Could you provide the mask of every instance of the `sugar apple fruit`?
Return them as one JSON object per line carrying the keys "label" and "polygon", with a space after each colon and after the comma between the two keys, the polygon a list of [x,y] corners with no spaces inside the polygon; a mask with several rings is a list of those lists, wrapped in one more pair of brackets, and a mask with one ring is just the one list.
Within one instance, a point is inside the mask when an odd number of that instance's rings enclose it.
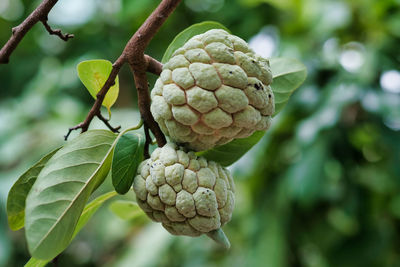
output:
{"label": "sugar apple fruit", "polygon": [[175,235],[197,236],[218,230],[231,219],[235,199],[234,194],[234,183],[230,172],[215,162],[209,161],[202,157],[197,157],[193,151],[188,153],[170,142],[161,148],[155,149],[150,158],[144,161],[139,165],[138,172],[134,179],[133,188],[136,194],[138,204],[152,220],[162,223],[163,227]]}
{"label": "sugar apple fruit", "polygon": [[269,128],[271,121],[271,116],[274,112],[274,96],[270,86],[272,75],[270,70],[269,61],[257,55],[250,49],[245,41],[220,29],[214,29],[193,37],[182,47],[176,50],[170,60],[163,66],[163,70],[151,93],[152,102],[151,111],[163,132],[176,142],[196,151],[204,150],[227,143],[236,138],[244,138],[250,136],[255,130],[265,130]]}

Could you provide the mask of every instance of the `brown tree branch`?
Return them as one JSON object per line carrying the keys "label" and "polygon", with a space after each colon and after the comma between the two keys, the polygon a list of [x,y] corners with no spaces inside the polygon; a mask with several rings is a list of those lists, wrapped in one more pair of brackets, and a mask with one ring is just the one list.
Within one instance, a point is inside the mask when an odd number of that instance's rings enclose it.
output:
{"label": "brown tree branch", "polygon": [[149,129],[146,123],[144,123],[143,126],[144,126],[145,138],[146,139],[144,147],[144,159],[146,159],[150,158],[149,147],[151,143],[151,139],[152,141],[149,131]]}
{"label": "brown tree branch", "polygon": [[[155,121],[150,110],[150,97],[148,87],[148,81],[145,72],[141,72],[132,70],[133,72],[135,82],[137,90],[138,98],[138,106],[143,120],[153,133],[156,138],[158,146],[161,147],[166,144],[166,140],[164,135],[158,125]],[[145,140],[150,143],[152,142],[151,138],[150,140]]]}
{"label": "brown tree branch", "polygon": [[138,93],[138,102],[139,110],[144,121],[153,133],[157,140],[158,146],[163,147],[166,143],[166,139],[159,126],[155,121],[150,111],[150,99],[146,74],[149,64],[149,60],[146,60],[144,53],[146,47],[168,17],[175,9],[181,0],[163,0],[132,37],[125,48],[124,53],[133,72],[136,86]]}
{"label": "brown tree branch", "polygon": [[49,13],[54,6],[59,0],[43,0],[41,4],[19,25],[12,29],[12,34],[10,38],[5,45],[1,48],[0,53],[0,64],[7,64],[11,55],[18,45],[23,38],[27,33],[34,25],[40,21],[43,23],[47,30],[50,34],[54,34],[58,36],[62,39],[66,41],[74,36],[69,34],[62,35],[61,31],[57,30],[52,30],[50,26],[47,23],[47,18]]}
{"label": "brown tree branch", "polygon": [[162,63],[151,57],[147,55],[145,55],[145,59],[147,63],[147,71],[154,74],[159,76],[161,74],[163,65],[162,64]]}
{"label": "brown tree branch", "polygon": [[[113,65],[110,75],[102,88],[97,95],[97,98],[88,115],[84,121],[74,127],[70,128],[68,134],[64,137],[67,139],[72,130],[81,129],[83,133],[87,130],[94,116],[101,116],[100,112],[100,108],[105,96],[109,89],[114,83],[114,81],[120,69],[125,62],[128,62],[132,71],[138,93],[138,102],[139,108],[145,127],[145,132],[147,127],[152,131],[157,140],[158,146],[164,146],[166,143],[166,139],[160,128],[154,119],[150,111],[150,97],[148,87],[148,82],[146,72],[150,72],[159,75],[162,70],[162,64],[153,58],[143,53],[145,49],[151,40],[168,17],[182,0],[163,0],[159,5],[130,39],[124,49],[121,55]],[[152,142],[150,134],[146,134],[146,142],[150,144]],[[109,124],[105,124],[112,130],[118,128],[112,128]]]}
{"label": "brown tree branch", "polygon": [[145,70],[146,65],[145,64],[144,52],[147,46],[151,40],[158,31],[168,17],[175,9],[182,0],[163,0],[159,5],[146,20],[136,32],[129,41],[124,50],[125,55],[126,54],[128,62],[132,66],[134,70]]}
{"label": "brown tree branch", "polygon": [[63,34],[61,30],[62,29],[57,29],[53,30],[47,22],[47,17],[46,20],[41,20],[42,23],[50,35],[56,35],[61,39],[65,41],[69,41],[67,40],[74,37],[74,35],[72,34],[68,34],[70,33]]}

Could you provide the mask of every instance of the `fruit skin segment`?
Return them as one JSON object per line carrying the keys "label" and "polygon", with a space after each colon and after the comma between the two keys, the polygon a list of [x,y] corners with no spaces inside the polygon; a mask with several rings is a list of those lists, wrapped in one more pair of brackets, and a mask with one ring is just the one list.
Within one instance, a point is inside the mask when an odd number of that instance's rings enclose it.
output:
{"label": "fruit skin segment", "polygon": [[272,116],[274,112],[274,96],[271,88],[272,76],[268,60],[257,55],[250,49],[245,41],[220,29],[214,29],[193,37],[182,47],[176,50],[169,61],[163,66],[163,70],[151,93],[151,111],[163,132],[173,141],[195,151],[200,151],[210,149],[218,145],[223,145],[237,138],[245,138],[258,130],[267,130],[270,126]]}
{"label": "fruit skin segment", "polygon": [[155,149],[150,158],[142,162],[139,167],[133,183],[133,189],[136,193],[137,203],[153,221],[159,222],[172,234],[176,235],[199,236],[219,229],[231,219],[235,201],[234,193],[235,189],[233,179],[229,171],[213,161],[208,161],[202,157],[197,157],[193,151],[188,152],[172,143],[167,143],[164,147]]}

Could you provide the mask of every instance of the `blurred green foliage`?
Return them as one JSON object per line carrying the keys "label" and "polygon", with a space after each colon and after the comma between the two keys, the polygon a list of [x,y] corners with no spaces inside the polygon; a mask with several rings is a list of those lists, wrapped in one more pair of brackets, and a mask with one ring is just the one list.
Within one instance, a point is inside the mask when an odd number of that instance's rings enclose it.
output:
{"label": "blurred green foliage", "polygon": [[[58,260],[59,266],[349,266],[400,266],[400,55],[398,51],[400,36],[400,0],[280,0],[184,0],[155,37],[146,52],[159,60],[177,33],[192,24],[212,19],[223,24],[235,34],[250,42],[256,51],[269,57],[282,56],[297,58],[307,65],[309,75],[305,84],[295,93],[286,107],[273,121],[273,125],[258,145],[231,167],[237,183],[236,204],[233,219],[224,229],[232,244],[230,251],[224,251],[205,237],[195,238],[171,236],[157,224],[151,223],[144,216],[125,221],[116,216],[105,206],[98,212]],[[13,232],[8,228],[5,213],[6,196],[15,179],[44,154],[61,144],[67,129],[83,120],[93,100],[78,79],[75,68],[79,61],[99,58],[114,61],[120,54],[126,42],[160,1],[122,0],[61,0],[50,14],[50,23],[76,35],[66,43],[49,34],[39,25],[34,26],[12,56],[10,64],[0,66],[0,266],[23,266],[29,259],[23,231]],[[120,73],[120,96],[114,108],[112,123],[126,128],[138,122],[134,84],[129,70],[126,66]],[[0,6],[0,45],[6,42],[12,30],[40,1],[2,0]],[[101,190],[112,187],[110,178]],[[103,127],[97,121],[91,128]],[[153,84],[156,77],[151,75],[150,80]],[[131,194],[124,199],[133,199]]]}

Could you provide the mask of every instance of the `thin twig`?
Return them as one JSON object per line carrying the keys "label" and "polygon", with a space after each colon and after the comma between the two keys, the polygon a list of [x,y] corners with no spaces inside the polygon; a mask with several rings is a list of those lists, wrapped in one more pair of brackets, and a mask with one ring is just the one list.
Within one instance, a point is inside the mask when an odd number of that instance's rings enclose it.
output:
{"label": "thin twig", "polygon": [[[34,25],[40,21],[42,21],[48,31],[52,34],[60,35],[56,33],[56,29],[53,34],[47,29],[45,21],[47,21],[48,14],[54,6],[59,0],[43,0],[41,4],[20,24],[12,29],[12,34],[6,44],[1,48],[0,53],[0,64],[7,64],[11,55],[23,38]],[[71,35],[66,35],[69,36],[68,38],[72,38]]]}
{"label": "thin twig", "polygon": [[72,34],[68,34],[70,33],[63,34],[61,30],[62,29],[52,29],[48,23],[47,22],[47,17],[45,20],[41,20],[42,23],[50,35],[56,35],[61,39],[65,41],[69,41],[67,40],[74,37],[74,35]]}
{"label": "thin twig", "polygon": [[64,140],[67,141],[69,137],[72,132],[73,131],[79,129],[83,127],[83,122],[73,127],[70,127],[68,130],[67,134],[65,135],[64,136]]}
{"label": "thin twig", "polygon": [[110,125],[109,120],[110,119],[107,119],[100,113],[99,112],[96,116],[113,132],[115,133],[119,133],[119,131],[121,127],[122,126],[118,126],[114,128],[114,127]]}

